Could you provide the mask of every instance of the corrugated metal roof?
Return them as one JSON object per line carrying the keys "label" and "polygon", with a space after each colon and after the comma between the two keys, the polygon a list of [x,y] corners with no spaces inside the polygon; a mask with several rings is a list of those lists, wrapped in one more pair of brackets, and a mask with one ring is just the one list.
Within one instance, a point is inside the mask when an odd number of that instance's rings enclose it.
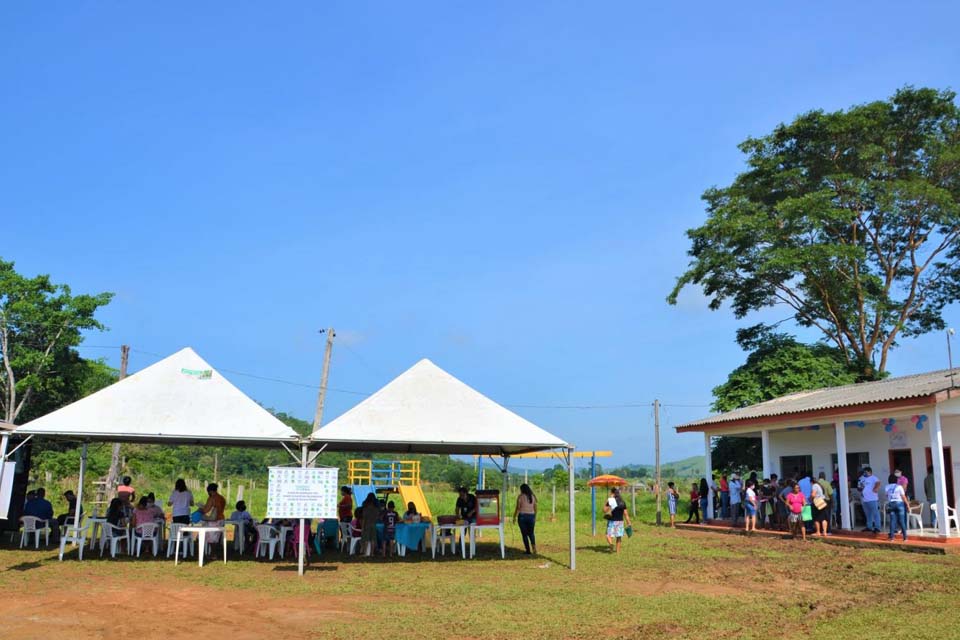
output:
{"label": "corrugated metal roof", "polygon": [[[759,418],[790,415],[794,414],[928,396],[954,387],[949,369],[932,372],[892,378],[879,381],[859,383],[790,394],[764,402],[677,426],[678,430]],[[956,380],[960,384],[960,369],[953,369]]]}

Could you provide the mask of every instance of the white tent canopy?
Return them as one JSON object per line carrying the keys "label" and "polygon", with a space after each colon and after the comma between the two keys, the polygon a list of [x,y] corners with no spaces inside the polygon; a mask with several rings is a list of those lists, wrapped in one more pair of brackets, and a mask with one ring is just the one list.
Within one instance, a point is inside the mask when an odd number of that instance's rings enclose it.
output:
{"label": "white tent canopy", "polygon": [[217,446],[278,446],[282,443],[297,444],[298,434],[240,391],[188,347],[100,391],[18,427],[15,434],[92,442],[96,441]]}
{"label": "white tent canopy", "polygon": [[567,443],[491,400],[440,368],[428,359],[423,359],[368,398],[325,426],[315,431],[310,439],[326,446],[325,451],[360,451],[373,452],[510,455],[532,451],[570,447]]}

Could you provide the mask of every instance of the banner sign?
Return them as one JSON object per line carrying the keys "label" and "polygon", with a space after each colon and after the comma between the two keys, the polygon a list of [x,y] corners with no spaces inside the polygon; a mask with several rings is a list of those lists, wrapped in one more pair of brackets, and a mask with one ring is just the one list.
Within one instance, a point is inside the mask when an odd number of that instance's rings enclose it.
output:
{"label": "banner sign", "polygon": [[266,517],[274,518],[337,519],[338,482],[338,468],[269,467],[267,509]]}

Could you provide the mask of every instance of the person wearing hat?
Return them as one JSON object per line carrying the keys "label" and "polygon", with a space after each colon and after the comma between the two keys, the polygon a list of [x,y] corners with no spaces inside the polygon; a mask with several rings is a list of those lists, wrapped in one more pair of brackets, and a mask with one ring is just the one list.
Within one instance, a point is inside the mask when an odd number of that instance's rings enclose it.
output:
{"label": "person wearing hat", "polygon": [[[76,511],[77,501],[75,494],[72,490],[68,490],[62,495],[66,500],[68,505],[67,512],[57,516],[57,521],[59,526],[62,527],[68,524],[73,524]],[[83,514],[82,505],[80,509],[80,514]]]}

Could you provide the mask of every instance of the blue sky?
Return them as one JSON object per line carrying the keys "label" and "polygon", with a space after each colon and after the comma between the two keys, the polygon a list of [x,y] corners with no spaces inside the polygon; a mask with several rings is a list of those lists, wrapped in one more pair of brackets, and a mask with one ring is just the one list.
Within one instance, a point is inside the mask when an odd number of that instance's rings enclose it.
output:
{"label": "blue sky", "polygon": [[[811,108],[835,109],[888,96],[904,84],[959,88],[960,44],[954,33],[960,10],[955,3],[850,3],[821,10],[756,2],[643,6],[639,3],[482,3],[355,3],[200,4],[8,3],[0,7],[0,142],[0,255],[27,274],[46,273],[80,291],[115,291],[117,299],[101,314],[110,332],[90,338],[83,355],[118,361],[118,351],[94,346],[133,345],[132,371],[188,344],[218,367],[311,384],[318,380],[326,325],[339,329],[330,384],[338,389],[371,392],[424,356],[504,404],[567,405],[665,402],[664,459],[702,453],[701,437],[673,434],[671,425],[706,414],[712,388],[744,359],[732,338],[739,323],[727,312],[710,312],[692,290],[673,308],[663,300],[686,263],[684,230],[703,221],[702,190],[729,181],[743,166],[737,143]],[[585,449],[614,449],[613,464],[652,461],[652,410],[645,408],[588,410],[517,408],[517,412]],[[316,393],[308,388],[230,375],[242,389],[265,404],[309,419]],[[896,375],[946,366],[943,335],[905,341],[889,366]],[[327,402],[329,419],[349,408],[362,396],[334,391]],[[956,305],[946,318],[960,324]]]}

